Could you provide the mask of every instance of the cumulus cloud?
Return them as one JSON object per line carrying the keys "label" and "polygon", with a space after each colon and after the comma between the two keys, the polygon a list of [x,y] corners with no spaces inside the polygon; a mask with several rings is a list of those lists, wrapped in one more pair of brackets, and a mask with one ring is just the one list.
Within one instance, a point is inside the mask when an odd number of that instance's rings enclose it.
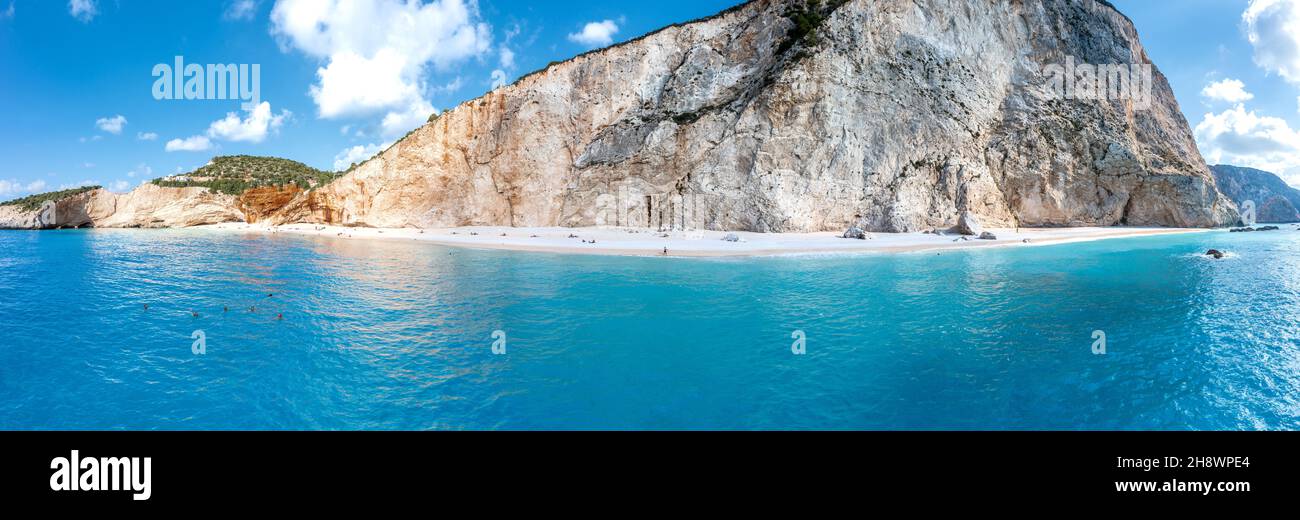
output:
{"label": "cumulus cloud", "polygon": [[11,0],[7,9],[0,11],[0,19],[10,19],[14,18],[15,14],[15,0]]}
{"label": "cumulus cloud", "polygon": [[353,164],[359,164],[369,159],[375,155],[391,146],[391,142],[379,144],[358,145],[345,149],[336,155],[333,165],[335,171],[344,171]]}
{"label": "cumulus cloud", "polygon": [[123,128],[127,123],[127,119],[123,115],[118,115],[108,118],[98,118],[95,123],[100,130],[116,135],[120,134]]}
{"label": "cumulus cloud", "polygon": [[228,2],[222,17],[227,20],[252,20],[256,14],[258,3],[256,0],[234,0]]}
{"label": "cumulus cloud", "polygon": [[424,77],[429,70],[444,70],[465,60],[481,56],[491,50],[491,32],[473,0],[435,0],[427,2],[392,0],[279,0],[271,11],[272,32],[285,49],[294,49],[325,62],[317,71],[317,82],[308,90],[322,118],[355,117],[387,112],[392,121],[409,121],[412,110],[429,105]]}
{"label": "cumulus cloud", "polygon": [[158,134],[153,132],[141,132],[137,134],[137,139],[143,141],[153,141],[158,138]]}
{"label": "cumulus cloud", "polygon": [[291,117],[291,112],[282,109],[281,114],[273,114],[270,103],[263,101],[252,110],[246,118],[241,119],[237,113],[231,112],[223,119],[211,123],[207,132],[208,138],[230,141],[238,141],[256,143],[263,142],[269,133],[277,131],[286,119]]}
{"label": "cumulus cloud", "polygon": [[206,151],[214,148],[213,140],[240,142],[259,143],[265,140],[267,136],[277,132],[284,122],[292,117],[292,112],[282,109],[278,115],[274,113],[269,102],[263,101],[251,110],[246,111],[248,116],[241,118],[237,112],[230,112],[223,118],[211,123],[204,134],[192,136],[184,139],[172,139],[165,144],[165,150],[169,152],[178,151]]}
{"label": "cumulus cloud", "polygon": [[509,48],[503,45],[500,49],[499,54],[499,62],[502,69],[511,69],[515,67],[515,53]]}
{"label": "cumulus cloud", "polygon": [[414,101],[412,105],[402,112],[388,112],[381,121],[381,132],[384,137],[392,137],[404,134],[425,124],[435,111],[434,107],[426,101],[420,99]]}
{"label": "cumulus cloud", "polygon": [[1227,164],[1251,167],[1275,173],[1292,185],[1300,186],[1300,133],[1290,127],[1284,119],[1259,114],[1253,110],[1247,111],[1243,105],[1239,104],[1218,114],[1207,113],[1194,130],[1197,143],[1208,164]]}
{"label": "cumulus cloud", "polygon": [[1226,78],[1217,82],[1213,82],[1209,84],[1201,90],[1201,95],[1210,99],[1224,101],[1231,103],[1239,103],[1253,99],[1255,95],[1246,91],[1244,83],[1239,80]]}
{"label": "cumulus cloud", "polygon": [[1252,0],[1243,14],[1243,24],[1246,35],[1254,50],[1254,63],[1268,71],[1277,73],[1289,82],[1300,83],[1300,3],[1296,0]]}
{"label": "cumulus cloud", "polygon": [[612,20],[605,20],[598,22],[591,22],[586,24],[583,28],[581,32],[568,34],[568,40],[590,47],[600,47],[607,46],[613,43],[613,37],[619,30],[617,23]]}
{"label": "cumulus cloud", "polygon": [[108,187],[109,190],[115,192],[125,192],[129,190],[130,186],[129,182],[124,180],[116,180],[111,183]]}
{"label": "cumulus cloud", "polygon": [[0,197],[13,197],[19,195],[24,195],[41,192],[46,189],[46,182],[42,180],[33,181],[25,184],[16,180],[6,180],[0,179]]}
{"label": "cumulus cloud", "polygon": [[170,152],[180,151],[197,152],[206,151],[212,149],[212,143],[206,136],[193,136],[185,139],[172,139],[165,144],[165,151]]}
{"label": "cumulus cloud", "polygon": [[75,18],[84,23],[90,22],[94,17],[98,15],[98,9],[97,0],[69,0],[69,13]]}

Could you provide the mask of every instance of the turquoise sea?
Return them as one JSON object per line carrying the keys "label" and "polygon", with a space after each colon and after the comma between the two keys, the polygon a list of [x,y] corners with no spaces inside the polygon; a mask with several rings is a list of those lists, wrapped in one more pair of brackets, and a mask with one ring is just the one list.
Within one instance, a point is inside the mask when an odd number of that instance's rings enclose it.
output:
{"label": "turquoise sea", "polygon": [[[458,249],[420,243],[178,230],[0,231],[0,429],[1296,429],[1300,422],[1300,232],[1287,225],[1282,231],[1238,234],[1216,232],[1047,246],[919,253],[726,259],[627,258]],[[1232,253],[1218,262],[1199,255],[1212,246]],[[1094,354],[1094,331],[1105,333],[1105,355]],[[504,355],[493,352],[494,330],[504,333]],[[804,337],[805,355],[791,352],[797,337]],[[205,353],[194,354],[200,329]]]}

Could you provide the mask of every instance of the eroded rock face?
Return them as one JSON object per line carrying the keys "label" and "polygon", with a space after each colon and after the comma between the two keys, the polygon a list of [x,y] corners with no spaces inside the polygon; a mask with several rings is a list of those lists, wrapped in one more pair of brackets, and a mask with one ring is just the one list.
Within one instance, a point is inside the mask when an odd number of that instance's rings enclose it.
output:
{"label": "eroded rock face", "polygon": [[857,224],[867,230],[901,232],[950,227],[967,210],[991,227],[1148,225],[1219,226],[1236,221],[1236,207],[1220,194],[1164,77],[1155,69],[1148,109],[1124,99],[1095,101],[1062,99],[1052,91],[1044,66],[1068,62],[1103,64],[1150,63],[1131,22],[1107,4],[1091,0],[850,0],[828,14],[816,33],[816,44],[789,44],[793,24],[785,15],[797,0],[757,0],[707,20],[664,29],[640,39],[558,64],[447,112],[331,185],[301,195],[269,220],[280,223],[300,221],[384,227],[440,227],[474,225],[553,226],[622,225],[783,232],[840,231]]}
{"label": "eroded rock face", "polygon": [[25,229],[74,228],[87,226],[117,228],[160,228],[187,227],[245,220],[233,196],[211,193],[205,188],[165,188],[150,184],[144,184],[129,193],[118,194],[102,189],[94,190],[63,199],[54,204],[52,210],[24,211],[14,206],[0,206],[0,228]]}
{"label": "eroded rock face", "polygon": [[1255,205],[1257,222],[1279,222],[1283,223],[1300,222],[1300,194],[1300,190],[1291,187],[1275,174],[1257,169],[1225,165],[1215,165],[1210,167],[1222,193],[1241,206],[1249,201]]}

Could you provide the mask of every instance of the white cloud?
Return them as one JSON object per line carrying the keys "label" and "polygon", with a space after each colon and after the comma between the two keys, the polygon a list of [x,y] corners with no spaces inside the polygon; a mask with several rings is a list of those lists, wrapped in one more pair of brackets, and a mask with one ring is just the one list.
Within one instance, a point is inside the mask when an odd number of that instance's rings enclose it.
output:
{"label": "white cloud", "polygon": [[417,100],[403,112],[388,112],[381,121],[381,132],[384,137],[391,137],[398,136],[426,124],[429,118],[435,111],[434,107],[425,100]]}
{"label": "white cloud", "polygon": [[14,18],[15,14],[15,0],[11,0],[7,9],[3,11],[0,11],[0,19],[10,19]]}
{"label": "white cloud", "polygon": [[512,69],[515,65],[515,55],[513,51],[504,45],[500,48],[499,55],[499,62],[502,69]]}
{"label": "white cloud", "polygon": [[84,23],[90,22],[94,17],[98,15],[98,9],[97,0],[69,0],[69,13],[75,18]]}
{"label": "white cloud", "polygon": [[45,190],[47,185],[45,181],[41,180],[37,180],[26,184],[16,180],[6,180],[0,179],[0,197],[13,197],[19,195],[24,195],[41,192]]}
{"label": "white cloud", "polygon": [[263,101],[250,112],[247,118],[241,119],[237,113],[233,112],[227,113],[226,117],[210,124],[207,134],[208,138],[230,141],[238,141],[256,143],[263,142],[269,133],[277,131],[282,125],[285,119],[291,117],[291,112],[283,110],[277,115],[273,113],[269,102]]}
{"label": "white cloud", "polygon": [[183,151],[198,152],[210,150],[212,147],[210,140],[204,136],[194,136],[184,139],[175,139],[168,141],[165,145],[166,152]]}
{"label": "white cloud", "polygon": [[152,176],[153,172],[152,168],[147,165],[142,163],[134,169],[130,171],[126,174],[128,178],[133,178],[139,175],[147,178]]}
{"label": "white cloud", "polygon": [[116,135],[120,134],[123,128],[127,123],[127,119],[121,115],[117,115],[113,117],[96,119],[95,125],[101,130]]}
{"label": "white cloud", "polygon": [[96,167],[94,163],[86,162],[84,164],[83,162],[83,167],[88,169]]}
{"label": "white cloud", "polygon": [[123,180],[116,180],[111,183],[108,187],[109,190],[115,192],[123,192],[128,191],[130,187],[130,182]]}
{"label": "white cloud", "polygon": [[391,142],[380,144],[358,145],[345,149],[336,155],[333,166],[335,171],[343,171],[350,167],[351,164],[359,164],[391,146]]}
{"label": "white cloud", "polygon": [[223,14],[223,18],[227,20],[252,20],[256,14],[258,2],[254,0],[233,0],[228,2],[227,6]]}
{"label": "white cloud", "polygon": [[508,83],[506,71],[500,69],[492,70],[491,77],[491,88],[494,90],[506,86]]}
{"label": "white cloud", "polygon": [[309,90],[322,118],[362,116],[385,112],[394,118],[402,118],[416,107],[428,104],[425,78],[430,66],[442,71],[464,60],[481,56],[491,50],[490,27],[483,22],[475,0],[435,0],[427,2],[392,0],[351,1],[347,0],[279,0],[271,11],[272,31],[284,48],[294,48],[325,63],[317,72],[317,82]]}
{"label": "white cloud", "polygon": [[452,94],[459,90],[463,85],[463,77],[457,76],[451,81],[443,85],[431,87],[431,92],[435,94]]}
{"label": "white cloud", "polygon": [[1292,129],[1284,119],[1257,114],[1254,110],[1248,111],[1240,104],[1219,114],[1207,113],[1195,129],[1197,143],[1208,164],[1227,164],[1251,167],[1276,173],[1290,184],[1300,186],[1300,132]]}
{"label": "white cloud", "polygon": [[1268,71],[1276,73],[1292,83],[1300,83],[1300,3],[1295,0],[1252,0],[1243,14],[1243,23],[1247,38],[1254,48],[1254,63]]}
{"label": "white cloud", "polygon": [[590,47],[600,47],[607,46],[613,43],[613,35],[619,31],[618,25],[612,20],[606,20],[598,22],[591,22],[586,24],[581,32],[577,33],[572,33],[568,35],[568,40]]}
{"label": "white cloud", "polygon": [[158,134],[153,132],[142,132],[137,134],[137,139],[143,141],[153,141],[158,138]]}
{"label": "white cloud", "polygon": [[1255,95],[1246,91],[1244,83],[1239,80],[1226,78],[1217,82],[1213,82],[1209,84],[1201,91],[1201,95],[1213,100],[1219,100],[1231,103],[1239,103],[1253,99]]}

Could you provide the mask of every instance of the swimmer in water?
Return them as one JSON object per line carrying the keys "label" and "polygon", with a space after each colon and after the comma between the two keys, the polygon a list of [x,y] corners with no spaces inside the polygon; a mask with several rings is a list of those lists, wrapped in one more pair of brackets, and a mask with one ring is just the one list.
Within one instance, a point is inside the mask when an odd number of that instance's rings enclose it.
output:
{"label": "swimmer in water", "polygon": [[249,312],[256,312],[255,306],[250,306]]}
{"label": "swimmer in water", "polygon": [[197,318],[199,317],[199,313],[195,312],[197,311],[192,311],[192,317]]}
{"label": "swimmer in water", "polygon": [[149,309],[149,305],[147,303],[143,304],[143,310],[147,310]]}
{"label": "swimmer in water", "polygon": [[281,313],[280,312],[277,316],[277,320],[283,320],[283,314]]}

